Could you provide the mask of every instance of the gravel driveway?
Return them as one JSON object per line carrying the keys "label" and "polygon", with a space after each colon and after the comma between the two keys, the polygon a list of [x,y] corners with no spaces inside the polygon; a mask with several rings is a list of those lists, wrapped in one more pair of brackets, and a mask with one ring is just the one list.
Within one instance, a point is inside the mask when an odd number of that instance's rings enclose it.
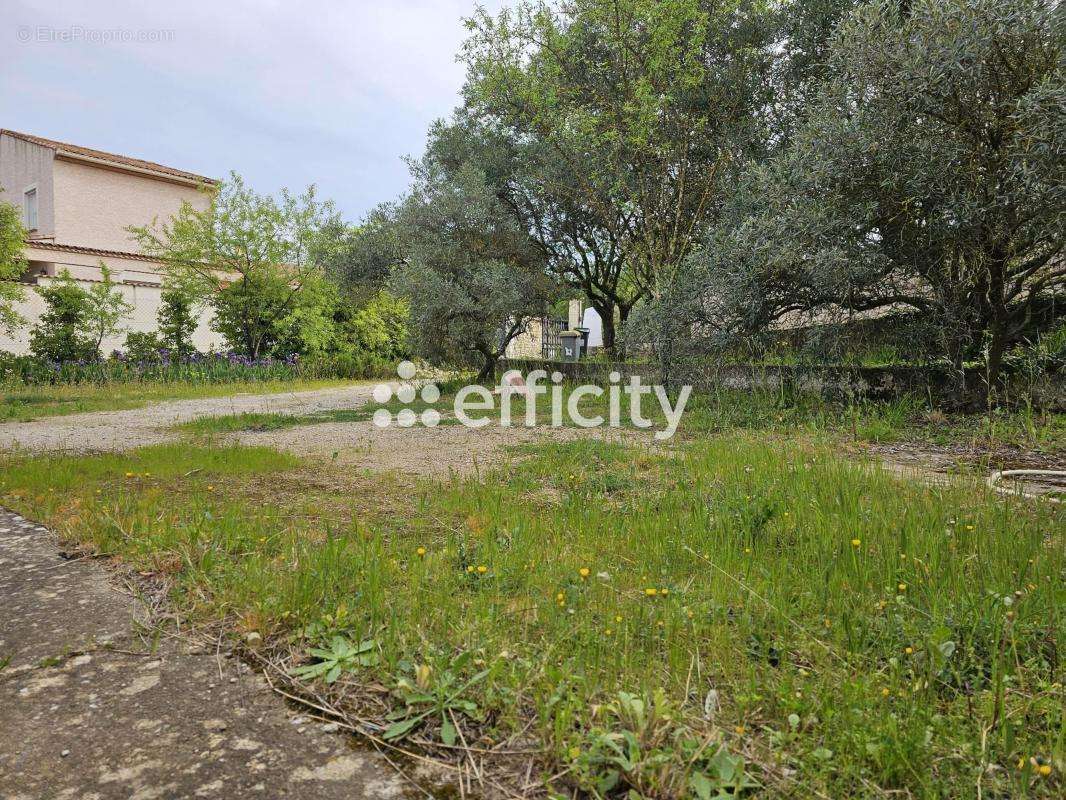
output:
{"label": "gravel driveway", "polygon": [[59,451],[91,452],[96,451],[121,451],[178,438],[179,434],[170,430],[171,426],[197,418],[251,412],[302,414],[361,406],[371,399],[372,383],[344,387],[264,395],[244,394],[221,397],[170,401],[129,410],[86,413],[44,418],[35,421],[0,424],[0,450]]}

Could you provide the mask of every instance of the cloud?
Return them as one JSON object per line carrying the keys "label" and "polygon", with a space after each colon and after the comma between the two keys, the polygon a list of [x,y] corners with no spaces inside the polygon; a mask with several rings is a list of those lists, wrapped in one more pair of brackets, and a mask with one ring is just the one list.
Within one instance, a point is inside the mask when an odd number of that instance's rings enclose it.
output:
{"label": "cloud", "polygon": [[[474,0],[400,0],[312,5],[278,2],[147,4],[121,0],[87,11],[82,3],[60,2],[17,2],[5,12],[0,77],[0,125],[152,160],[215,176],[237,170],[262,192],[317,183],[323,196],[333,197],[347,217],[355,219],[378,202],[394,198],[408,183],[401,157],[421,151],[428,123],[454,108],[465,72],[454,60],[465,34],[461,19],[474,11]],[[119,37],[137,37],[142,32],[147,41],[106,41]],[[31,42],[16,41],[31,30]],[[503,0],[486,4],[497,9]]]}

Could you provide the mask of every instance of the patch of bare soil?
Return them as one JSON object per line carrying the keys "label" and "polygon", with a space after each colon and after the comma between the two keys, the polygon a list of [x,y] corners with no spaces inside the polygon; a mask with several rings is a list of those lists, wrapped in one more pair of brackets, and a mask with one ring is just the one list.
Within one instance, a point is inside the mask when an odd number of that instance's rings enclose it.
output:
{"label": "patch of bare soil", "polygon": [[537,442],[565,442],[588,438],[621,442],[654,441],[650,434],[608,428],[596,429],[507,426],[490,425],[475,429],[453,424],[434,427],[415,426],[407,428],[392,426],[381,428],[370,421],[320,424],[268,431],[251,431],[234,434],[233,439],[247,445],[265,445],[348,468],[445,478],[455,475],[476,475],[499,462],[510,447]]}
{"label": "patch of bare soil", "polygon": [[372,384],[360,384],[336,388],[268,394],[244,394],[163,402],[136,409],[107,412],[94,412],[46,418],[29,422],[0,423],[0,450],[99,452],[104,451],[121,451],[180,438],[173,426],[196,418],[244,413],[284,413],[296,415],[359,407],[371,399]]}
{"label": "patch of bare soil", "polygon": [[877,457],[887,462],[940,474],[975,473],[985,474],[994,470],[1017,469],[1066,469],[1066,453],[1050,454],[1034,450],[1013,446],[976,447],[963,444],[941,445],[917,441],[886,443],[866,443],[853,445],[849,449],[860,454]]}

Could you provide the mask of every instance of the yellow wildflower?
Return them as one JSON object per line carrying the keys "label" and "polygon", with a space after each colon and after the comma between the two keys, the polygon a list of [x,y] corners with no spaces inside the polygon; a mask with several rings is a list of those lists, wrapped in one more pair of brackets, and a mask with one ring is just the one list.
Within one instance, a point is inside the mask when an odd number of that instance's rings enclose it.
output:
{"label": "yellow wildflower", "polygon": [[853,538],[851,541],[851,545],[854,547],[859,547],[861,544],[861,540],[858,538]]}
{"label": "yellow wildflower", "polygon": [[1053,767],[1047,764],[1043,764],[1038,767],[1038,771],[1041,776],[1046,777],[1050,776]]}
{"label": "yellow wildflower", "polygon": [[644,590],[645,595],[649,597],[654,597],[657,593],[657,589],[649,587]]}
{"label": "yellow wildflower", "polygon": [[483,574],[487,572],[487,566],[483,565],[479,565],[477,568],[477,572],[480,574]]}
{"label": "yellow wildflower", "polygon": [[587,578],[590,573],[590,569],[586,567],[581,567],[578,571],[581,578]]}
{"label": "yellow wildflower", "polygon": [[426,548],[424,547],[418,547],[416,551],[417,555],[421,557],[426,555]]}

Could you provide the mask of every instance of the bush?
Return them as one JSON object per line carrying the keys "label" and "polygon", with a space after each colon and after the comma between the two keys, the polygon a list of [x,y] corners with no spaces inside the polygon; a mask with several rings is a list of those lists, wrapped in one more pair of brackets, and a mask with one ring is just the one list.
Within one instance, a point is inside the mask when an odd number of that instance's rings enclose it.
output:
{"label": "bush", "polygon": [[153,332],[144,332],[130,331],[126,337],[124,358],[132,362],[148,364],[161,361],[162,357],[163,344],[159,336]]}
{"label": "bush", "polygon": [[362,308],[355,312],[342,326],[338,348],[343,352],[356,352],[387,363],[394,363],[409,357],[408,330],[409,306],[405,301],[381,290]]}
{"label": "bush", "polygon": [[70,277],[69,273],[65,273],[55,281],[37,288],[47,308],[30,334],[30,351],[41,362],[63,363],[96,360],[99,354],[95,343],[86,331],[89,312],[89,294]]}

